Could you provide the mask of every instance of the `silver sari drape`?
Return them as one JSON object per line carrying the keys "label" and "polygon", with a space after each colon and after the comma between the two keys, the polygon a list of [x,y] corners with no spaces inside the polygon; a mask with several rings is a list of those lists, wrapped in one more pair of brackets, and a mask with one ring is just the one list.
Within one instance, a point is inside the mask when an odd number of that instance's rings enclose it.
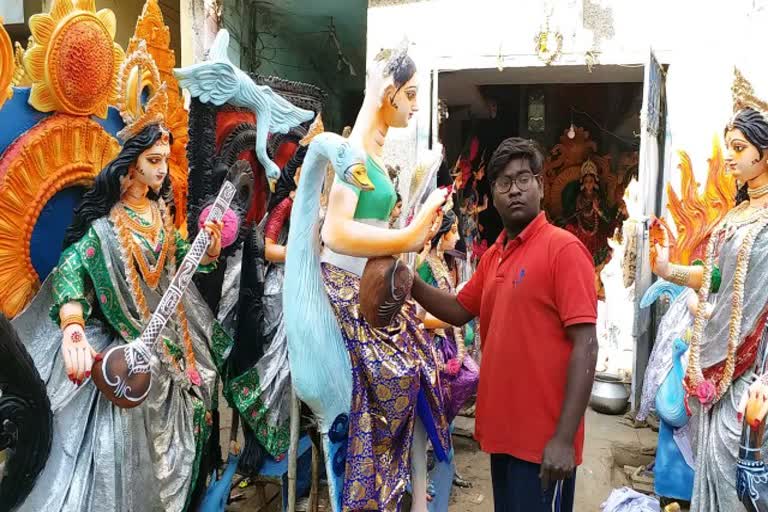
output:
{"label": "silver sari drape", "polygon": [[[691,512],[737,512],[746,510],[738,499],[736,491],[736,462],[743,423],[737,421],[736,411],[740,398],[754,379],[755,375],[765,373],[766,336],[763,332],[754,369],[735,379],[729,391],[708,412],[702,412],[697,400],[692,397],[689,402],[694,411],[691,420],[691,430],[696,457],[695,480]],[[727,349],[728,331],[737,255],[745,235],[752,225],[742,227],[731,239],[725,241],[720,253],[719,262],[723,280],[718,294],[709,299],[715,306],[702,337],[701,367],[710,367],[725,359]],[[743,312],[739,344],[754,330],[768,303],[768,230],[764,230],[757,236],[750,256],[744,293]],[[768,436],[762,447],[763,457],[768,457]]]}
{"label": "silver sari drape", "polygon": [[290,416],[290,396],[291,386],[286,334],[283,313],[282,295],[285,268],[283,264],[268,264],[264,287],[263,307],[264,311],[264,334],[270,341],[269,345],[264,354],[256,364],[262,389],[262,400],[268,411],[268,423],[276,427],[286,427]]}
{"label": "silver sari drape", "polygon": [[[90,379],[78,388],[67,377],[60,351],[61,331],[47,316],[53,301],[50,277],[28,307],[13,323],[47,386],[54,416],[52,449],[46,465],[30,495],[20,507],[23,512],[120,512],[183,511],[191,489],[195,468],[196,434],[193,421],[195,396],[209,410],[215,398],[217,374],[209,345],[214,322],[211,312],[192,284],[184,297],[197,366],[204,384],[198,388],[192,388],[170,368],[161,349],[156,350],[152,362],[152,384],[149,396],[143,404],[131,410],[117,408],[99,393]],[[101,242],[101,251],[122,312],[137,326],[142,325],[128,287],[118,242],[108,221],[103,218],[93,223]],[[103,352],[109,347],[124,342],[120,337],[113,337],[101,322],[91,318],[86,327],[87,340],[96,351]],[[148,306],[153,310],[172,277],[166,269],[157,290],[144,289]],[[183,347],[184,343],[176,323],[172,321],[162,334]]]}

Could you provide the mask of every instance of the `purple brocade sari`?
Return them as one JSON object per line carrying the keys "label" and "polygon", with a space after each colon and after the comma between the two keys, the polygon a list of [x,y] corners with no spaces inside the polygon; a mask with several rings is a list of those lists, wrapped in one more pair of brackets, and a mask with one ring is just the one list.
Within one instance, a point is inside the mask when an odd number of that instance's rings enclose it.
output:
{"label": "purple brocade sari", "polygon": [[[476,394],[479,380],[479,368],[477,364],[467,353],[463,359],[461,366],[457,374],[451,375],[445,371],[441,372],[441,386],[443,391],[445,411],[448,423],[450,424],[470,398]],[[445,336],[435,334],[434,338],[439,350],[442,354],[445,363],[457,357],[458,351],[455,339],[448,329]]]}
{"label": "purple brocade sari", "polygon": [[329,299],[336,313],[350,355],[353,377],[353,390],[349,420],[349,435],[343,496],[343,510],[399,510],[402,497],[410,480],[410,454],[416,413],[421,418],[439,459],[444,460],[450,451],[450,435],[445,413],[436,353],[431,336],[420,327],[413,302],[407,302],[390,327],[383,329],[372,328],[363,318],[359,306],[359,276],[329,264],[323,264],[323,274]]}

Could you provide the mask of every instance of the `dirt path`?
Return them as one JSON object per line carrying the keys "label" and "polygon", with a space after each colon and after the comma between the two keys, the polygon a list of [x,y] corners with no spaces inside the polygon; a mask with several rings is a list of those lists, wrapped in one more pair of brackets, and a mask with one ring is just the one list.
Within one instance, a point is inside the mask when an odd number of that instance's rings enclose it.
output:
{"label": "dirt path", "polygon": [[[634,429],[621,423],[620,416],[610,416],[599,414],[588,408],[586,415],[586,431],[583,457],[584,461],[577,474],[576,502],[574,506],[574,512],[600,512],[600,506],[614,488],[627,484],[619,470],[614,470],[611,448],[617,445],[626,445],[646,448],[656,446],[656,434],[649,429]],[[470,489],[453,488],[450,512],[493,512],[493,500],[488,455],[481,452],[474,440],[455,436],[455,444],[457,467],[460,474],[474,484]]]}
{"label": "dirt path", "polygon": [[[622,424],[619,417],[602,415],[588,409],[586,416],[586,436],[584,452],[584,462],[578,470],[575,512],[599,512],[601,503],[605,501],[612,489],[627,484],[621,471],[613,469],[613,456],[610,449],[618,445],[623,445],[646,448],[655,446],[656,434],[648,429],[636,430]],[[493,497],[489,465],[489,456],[481,451],[474,440],[463,436],[454,436],[454,443],[458,472],[466,479],[472,482],[473,488],[463,489],[454,486],[449,507],[449,512],[493,512]],[[259,500],[255,499],[253,487],[241,491],[249,498],[227,508],[233,511],[257,511]],[[228,427],[223,427],[221,434],[222,440],[229,437]],[[279,511],[278,500],[268,511],[275,512]],[[223,418],[222,425],[228,425],[228,409]],[[267,494],[272,495],[278,488],[270,488]],[[471,430],[471,423],[465,426]]]}

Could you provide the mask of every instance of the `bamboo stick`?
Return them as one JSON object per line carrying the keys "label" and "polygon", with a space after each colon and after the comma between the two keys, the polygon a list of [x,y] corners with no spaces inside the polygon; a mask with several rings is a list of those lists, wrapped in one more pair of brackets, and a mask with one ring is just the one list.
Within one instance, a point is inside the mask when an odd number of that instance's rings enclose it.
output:
{"label": "bamboo stick", "polygon": [[287,512],[296,512],[297,466],[298,451],[300,424],[300,412],[299,401],[292,387],[291,396],[290,429],[290,438],[288,468],[288,503]]}

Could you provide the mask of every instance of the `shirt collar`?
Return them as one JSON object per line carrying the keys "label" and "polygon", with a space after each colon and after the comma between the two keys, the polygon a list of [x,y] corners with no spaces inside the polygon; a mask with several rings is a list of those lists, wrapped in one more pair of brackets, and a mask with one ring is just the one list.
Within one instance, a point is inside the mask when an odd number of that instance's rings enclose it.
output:
{"label": "shirt collar", "polygon": [[[522,244],[531,239],[545,226],[548,224],[545,211],[541,211],[516,237],[520,244]],[[497,239],[496,244],[499,250],[503,252],[507,239],[507,234],[506,230],[503,230]]]}

